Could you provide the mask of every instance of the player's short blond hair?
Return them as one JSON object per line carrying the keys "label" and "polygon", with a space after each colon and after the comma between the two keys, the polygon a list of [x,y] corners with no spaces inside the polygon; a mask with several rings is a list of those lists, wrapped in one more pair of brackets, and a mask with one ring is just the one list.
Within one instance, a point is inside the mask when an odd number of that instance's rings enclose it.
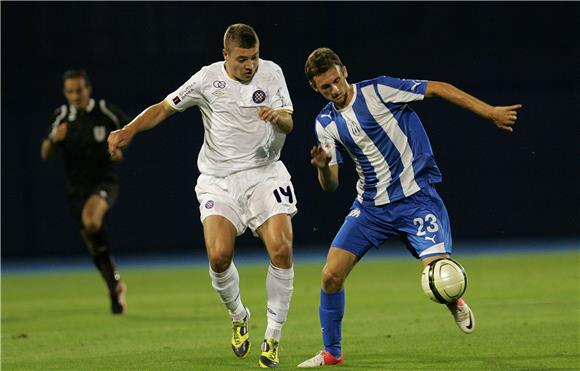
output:
{"label": "player's short blond hair", "polygon": [[246,49],[252,48],[259,45],[259,39],[257,34],[254,29],[250,26],[242,23],[237,23],[229,26],[225,31],[223,40],[224,44],[224,49],[230,51],[233,46],[235,46]]}

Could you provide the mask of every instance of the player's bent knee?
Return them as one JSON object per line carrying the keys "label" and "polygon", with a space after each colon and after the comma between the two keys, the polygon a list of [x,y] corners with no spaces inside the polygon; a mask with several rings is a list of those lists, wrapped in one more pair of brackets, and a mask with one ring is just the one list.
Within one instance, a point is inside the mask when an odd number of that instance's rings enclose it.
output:
{"label": "player's bent knee", "polygon": [[213,271],[217,273],[221,273],[227,270],[230,265],[232,260],[232,256],[230,255],[221,255],[217,256],[209,256],[209,260],[210,266]]}
{"label": "player's bent knee", "polygon": [[89,218],[87,218],[83,217],[83,227],[87,234],[94,234],[98,232],[101,228],[102,226],[102,222]]}
{"label": "player's bent knee", "polygon": [[273,265],[279,268],[286,269],[290,268],[292,265],[292,244],[288,241],[283,241],[285,242],[278,243],[276,247],[269,249],[269,254]]}
{"label": "player's bent knee", "polygon": [[341,290],[343,286],[345,278],[344,276],[332,271],[326,267],[322,270],[322,287],[325,292],[330,293],[337,292]]}

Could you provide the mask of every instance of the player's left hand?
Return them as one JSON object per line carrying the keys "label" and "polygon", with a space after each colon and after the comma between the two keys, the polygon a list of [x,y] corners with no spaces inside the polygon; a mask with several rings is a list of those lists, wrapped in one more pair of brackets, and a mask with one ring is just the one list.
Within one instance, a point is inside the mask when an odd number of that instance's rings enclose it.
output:
{"label": "player's left hand", "polygon": [[507,106],[497,106],[493,107],[490,118],[497,127],[501,129],[506,131],[513,132],[513,127],[517,119],[517,110],[523,106],[520,104],[515,105]]}
{"label": "player's left hand", "polygon": [[280,117],[279,112],[269,107],[260,107],[258,111],[258,117],[262,120],[269,122],[274,125],[277,125]]}

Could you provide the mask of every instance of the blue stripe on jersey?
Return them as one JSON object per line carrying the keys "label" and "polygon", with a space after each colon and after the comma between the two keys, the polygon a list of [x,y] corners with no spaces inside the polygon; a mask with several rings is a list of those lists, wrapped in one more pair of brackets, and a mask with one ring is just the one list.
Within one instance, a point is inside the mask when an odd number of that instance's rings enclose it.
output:
{"label": "blue stripe on jersey", "polygon": [[[336,121],[332,118],[337,116],[333,108],[333,104],[329,102],[324,108],[318,115],[316,119],[320,124],[324,128]],[[341,143],[335,140],[335,150],[337,163],[340,167],[343,163],[343,157],[347,156],[347,152]],[[318,142],[318,137],[316,131],[316,123],[314,126],[314,132],[316,141]]]}
{"label": "blue stripe on jersey", "polygon": [[432,148],[427,135],[420,119],[416,113],[406,104],[387,103],[383,102],[388,110],[392,113],[402,131],[406,135],[413,154],[413,168],[416,180],[421,188],[428,184],[434,184],[442,181],[442,175],[434,159]]}
{"label": "blue stripe on jersey", "polygon": [[[394,144],[380,125],[374,118],[368,109],[366,101],[360,88],[371,84],[356,84],[357,96],[353,106],[353,111],[363,130],[380,152],[388,166],[391,174],[391,181],[387,188],[387,192],[390,199],[396,199],[404,197],[404,194],[399,177],[404,168],[400,155]],[[362,154],[363,157],[367,157]]]}
{"label": "blue stripe on jersey", "polygon": [[342,142],[347,146],[350,151],[358,160],[364,175],[364,187],[363,200],[374,200],[377,193],[376,186],[378,179],[373,167],[366,156],[364,155],[362,150],[356,145],[354,140],[350,134],[346,121],[339,112],[335,111],[334,119]]}

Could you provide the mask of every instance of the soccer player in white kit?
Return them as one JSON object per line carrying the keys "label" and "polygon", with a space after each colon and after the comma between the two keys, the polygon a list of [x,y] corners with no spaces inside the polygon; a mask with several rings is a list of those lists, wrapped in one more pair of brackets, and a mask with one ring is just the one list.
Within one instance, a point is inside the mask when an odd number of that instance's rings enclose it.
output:
{"label": "soccer player in white kit", "polygon": [[239,276],[233,258],[236,237],[244,233],[247,227],[264,242],[271,261],[266,279],[268,323],[258,363],[261,368],[272,368],[278,365],[278,346],[283,325],[286,321],[293,289],[292,229],[291,218],[297,212],[295,196],[289,173],[279,158],[286,136],[293,128],[292,113],[293,107],[281,68],[273,62],[259,59],[259,39],[252,27],[244,24],[235,24],[228,27],[224,36],[223,60],[202,68],[178,89],[160,102],[149,107],[123,128],[111,133],[108,140],[111,155],[126,147],[136,133],[153,128],[175,112],[181,112],[192,106],[198,106],[201,112],[205,131],[203,144],[198,156],[198,166],[200,173],[195,190],[200,204],[200,211],[210,268],[209,272],[213,286],[232,318],[232,348],[236,356],[244,358],[250,350],[249,327],[250,311],[243,305],[240,293]]}

